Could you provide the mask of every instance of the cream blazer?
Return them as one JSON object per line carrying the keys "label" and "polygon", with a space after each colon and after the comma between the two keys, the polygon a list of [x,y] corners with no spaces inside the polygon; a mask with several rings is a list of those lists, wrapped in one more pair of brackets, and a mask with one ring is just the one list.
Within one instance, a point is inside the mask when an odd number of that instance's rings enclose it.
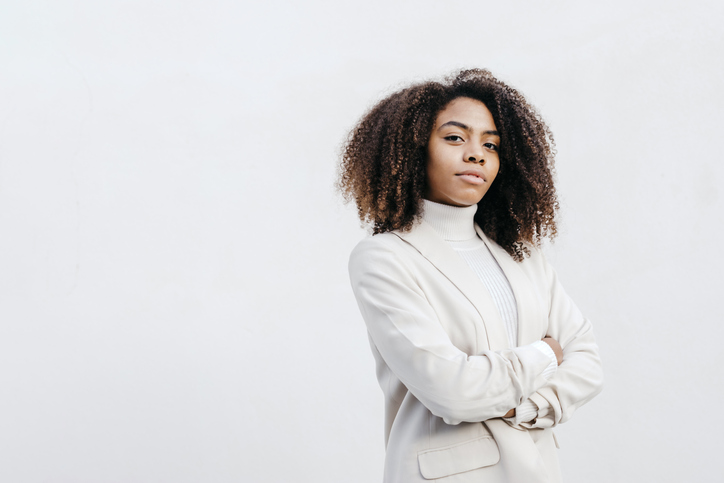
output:
{"label": "cream blazer", "polygon": [[[476,224],[476,230],[491,251],[511,285],[518,307],[518,347],[510,348],[504,324],[486,287],[458,254],[423,220],[407,232],[391,232],[369,237],[358,244],[350,256],[349,269],[352,287],[366,324],[377,369],[377,377],[384,394],[386,455],[384,483],[408,483],[438,480],[448,483],[487,482],[553,483],[560,481],[555,437],[550,428],[569,419],[575,410],[600,392],[602,385],[602,369],[591,325],[558,283],[556,274],[539,251],[533,249],[530,257],[517,263],[499,246],[487,238]],[[530,397],[545,415],[528,428],[510,426],[500,417]],[[550,382],[541,375],[551,360],[540,351],[528,345],[549,335],[560,342],[565,358]]]}

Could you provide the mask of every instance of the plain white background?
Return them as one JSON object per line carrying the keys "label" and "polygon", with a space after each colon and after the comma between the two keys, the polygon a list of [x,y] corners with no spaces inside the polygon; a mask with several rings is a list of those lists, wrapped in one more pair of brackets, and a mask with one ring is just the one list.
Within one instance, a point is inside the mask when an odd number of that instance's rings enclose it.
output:
{"label": "plain white background", "polygon": [[363,324],[349,287],[346,268],[349,251],[365,235],[351,206],[343,206],[333,187],[340,144],[359,117],[381,96],[410,82],[440,76],[462,67],[486,67],[521,91],[538,107],[556,135],[562,234],[548,252],[568,292],[594,322],[607,374],[604,392],[557,430],[564,478],[569,482],[715,482],[724,474],[722,450],[722,249],[724,86],[724,9],[721,2],[623,1],[438,2],[426,1],[304,1],[29,1],[0,3],[0,480],[4,482],[380,482],[383,459],[382,402]]}

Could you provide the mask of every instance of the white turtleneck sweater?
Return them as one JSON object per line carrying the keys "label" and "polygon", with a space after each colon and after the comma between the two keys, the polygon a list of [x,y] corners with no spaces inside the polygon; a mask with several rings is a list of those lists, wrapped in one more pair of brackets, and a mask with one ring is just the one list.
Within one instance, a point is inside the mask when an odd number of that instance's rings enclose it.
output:
{"label": "white turtleneck sweater", "polygon": [[[477,210],[477,204],[466,207],[457,207],[424,200],[422,219],[432,226],[435,230],[461,257],[475,273],[488,290],[504,322],[510,347],[517,347],[518,329],[518,317],[515,297],[509,282],[487,246],[476,233],[474,226],[474,216]],[[516,416],[506,419],[513,424],[525,423],[537,417],[538,407],[533,401],[528,400],[516,408]],[[548,356],[552,361],[542,374],[549,380],[557,370],[557,360],[554,352],[546,342],[536,341],[532,345]]]}

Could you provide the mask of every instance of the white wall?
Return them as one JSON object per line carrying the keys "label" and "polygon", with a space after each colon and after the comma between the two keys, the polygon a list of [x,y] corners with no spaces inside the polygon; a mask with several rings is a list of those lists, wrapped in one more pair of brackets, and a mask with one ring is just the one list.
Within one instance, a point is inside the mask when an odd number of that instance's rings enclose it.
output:
{"label": "white wall", "polygon": [[382,403],[362,322],[347,282],[347,254],[362,236],[353,207],[343,207],[332,187],[340,141],[368,106],[395,87],[464,67],[485,66],[526,94],[550,123],[557,140],[562,232],[550,255],[571,295],[595,323],[608,379],[603,393],[558,430],[564,475],[569,482],[718,482],[724,472],[720,451],[722,382],[722,177],[724,9],[721,2],[623,1],[595,2],[315,1],[25,1],[0,4],[0,482],[379,482],[383,460]]}

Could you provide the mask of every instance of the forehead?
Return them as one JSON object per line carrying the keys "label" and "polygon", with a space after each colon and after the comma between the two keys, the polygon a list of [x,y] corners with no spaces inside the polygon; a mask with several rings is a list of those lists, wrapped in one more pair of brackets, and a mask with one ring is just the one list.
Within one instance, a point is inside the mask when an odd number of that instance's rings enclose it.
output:
{"label": "forehead", "polygon": [[448,103],[438,114],[436,118],[435,127],[436,128],[449,121],[456,121],[461,122],[473,128],[484,130],[495,130],[495,125],[492,114],[484,103],[475,99],[464,97],[459,97]]}

